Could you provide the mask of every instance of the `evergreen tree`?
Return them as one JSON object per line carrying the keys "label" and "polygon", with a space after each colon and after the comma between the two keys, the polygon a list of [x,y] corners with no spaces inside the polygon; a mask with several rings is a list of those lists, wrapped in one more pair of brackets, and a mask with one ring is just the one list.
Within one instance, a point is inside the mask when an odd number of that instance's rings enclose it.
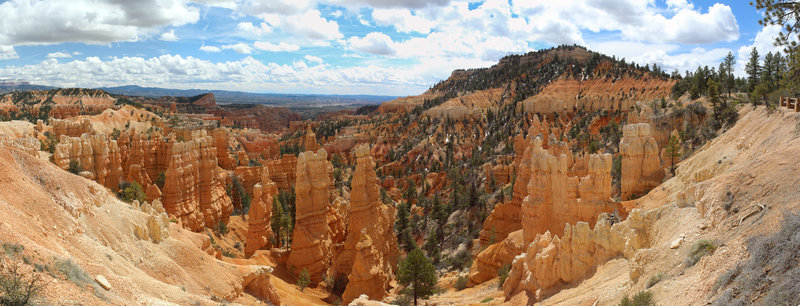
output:
{"label": "evergreen tree", "polygon": [[668,141],[668,143],[665,149],[667,155],[670,159],[670,166],[671,164],[670,170],[673,176],[675,173],[675,158],[680,157],[680,139],[675,135],[671,135]]}
{"label": "evergreen tree", "polygon": [[724,86],[727,90],[729,97],[731,94],[731,92],[735,85],[735,77],[733,72],[734,66],[736,62],[734,55],[730,51],[724,59],[722,63],[722,67],[721,72],[724,68],[724,73],[723,82]]}
{"label": "evergreen tree", "polygon": [[760,80],[761,68],[759,61],[760,56],[755,46],[751,51],[749,60],[745,67],[745,71],[748,77],[748,92],[752,92],[759,83]]}
{"label": "evergreen tree", "polygon": [[406,288],[409,294],[413,296],[414,305],[417,306],[419,298],[425,299],[430,296],[435,292],[435,287],[438,280],[436,274],[435,268],[425,256],[420,249],[415,248],[407,255],[405,259],[401,260],[398,265],[397,278],[398,283]]}

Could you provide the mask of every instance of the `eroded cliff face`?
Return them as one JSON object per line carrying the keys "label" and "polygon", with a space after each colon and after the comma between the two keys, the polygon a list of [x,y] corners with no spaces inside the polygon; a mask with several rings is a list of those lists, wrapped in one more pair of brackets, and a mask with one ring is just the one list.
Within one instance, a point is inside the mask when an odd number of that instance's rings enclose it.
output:
{"label": "eroded cliff face", "polygon": [[[537,234],[524,253],[515,258],[508,278],[502,287],[507,300],[523,291],[527,292],[529,297],[539,300],[551,293],[553,288],[560,284],[569,284],[583,279],[599,265],[617,256],[622,256],[628,259],[634,258],[640,249],[649,247],[651,239],[648,234],[650,228],[662,214],[664,209],[645,211],[634,209],[625,221],[613,224],[608,214],[601,215],[593,230],[587,222],[578,222],[574,225],[566,224],[563,230],[563,235],[554,235],[548,231],[543,234]],[[637,271],[634,266],[629,273],[635,274]]]}
{"label": "eroded cliff face", "polygon": [[[485,220],[483,228],[480,233],[479,237],[481,244],[487,246],[498,242],[506,238],[509,233],[516,231],[522,228],[521,220],[521,203],[528,194],[527,188],[530,177],[530,168],[532,149],[532,140],[537,136],[542,136],[546,137],[550,134],[548,121],[540,122],[538,117],[534,117],[528,131],[527,138],[519,134],[514,140],[515,157],[512,167],[516,176],[513,188],[513,192],[512,199],[508,202],[497,204],[493,209],[489,217]],[[542,144],[546,147],[546,142]]]}
{"label": "eroded cliff face", "polygon": [[91,120],[85,117],[81,122],[77,122],[70,120],[66,120],[52,119],[52,128],[56,138],[59,139],[63,135],[71,137],[79,137],[85,133],[90,133],[94,132]]}
{"label": "eroded cliff face", "polygon": [[642,78],[624,77],[613,82],[604,78],[594,78],[586,80],[568,79],[559,79],[549,84],[538,94],[523,101],[524,111],[532,113],[572,113],[578,110],[584,110],[588,112],[599,110],[616,111],[629,111],[637,101],[654,101],[659,98],[669,96],[670,90],[676,81],[649,76]]}
{"label": "eroded cliff face", "polygon": [[[491,246],[477,254],[470,271],[470,285],[482,283],[496,276],[497,269],[524,250],[520,247],[529,245],[539,233],[551,232],[561,236],[564,224],[573,224],[577,222],[587,222],[594,223],[600,213],[612,213],[619,205],[611,201],[611,176],[612,158],[610,154],[573,155],[565,143],[551,140],[546,149],[541,135],[548,129],[535,120],[531,126],[527,139],[517,141],[518,152],[525,148],[523,154],[515,160],[517,176],[514,186],[514,198],[509,202],[497,205],[485,222],[481,237],[481,243],[492,242]],[[522,237],[510,237],[506,231],[519,231]]]}
{"label": "eroded cliff face", "polygon": [[327,153],[321,148],[317,153],[309,151],[301,153],[297,160],[297,174],[295,186],[296,198],[295,226],[292,233],[292,250],[287,261],[287,265],[294,268],[293,273],[298,274],[304,269],[308,270],[312,283],[320,282],[331,264],[332,256],[332,248],[331,230],[327,222],[327,214],[332,201],[330,190],[332,183],[329,177],[333,167],[327,160]]}
{"label": "eroded cliff face", "polygon": [[270,224],[274,198],[278,193],[277,185],[269,179],[269,175],[265,169],[261,175],[261,182],[253,186],[253,195],[248,214],[248,230],[246,235],[245,252],[245,257],[249,257],[257,250],[270,246],[270,238],[274,236]]}
{"label": "eroded cliff face", "polygon": [[661,183],[664,177],[664,172],[661,165],[658,146],[655,139],[651,135],[651,128],[649,124],[643,123],[638,124],[630,124],[623,127],[623,137],[620,142],[619,150],[622,157],[621,174],[621,200],[628,200],[636,196],[642,195]]}
{"label": "eroded cliff face", "polygon": [[270,180],[276,183],[280,190],[287,191],[293,186],[297,179],[297,170],[298,158],[292,154],[284,154],[281,159],[271,160],[265,163],[265,167],[268,171],[270,175]]}
{"label": "eroded cliff face", "polygon": [[396,237],[393,231],[395,216],[395,210],[393,206],[383,204],[380,199],[380,191],[375,170],[375,163],[370,154],[370,148],[366,145],[360,145],[355,148],[356,168],[352,178],[351,201],[348,215],[347,234],[342,252],[338,256],[336,262],[336,274],[349,275],[349,281],[342,297],[345,304],[357,298],[362,294],[367,294],[371,300],[380,300],[384,298],[390,281],[394,278],[395,265],[399,255]]}

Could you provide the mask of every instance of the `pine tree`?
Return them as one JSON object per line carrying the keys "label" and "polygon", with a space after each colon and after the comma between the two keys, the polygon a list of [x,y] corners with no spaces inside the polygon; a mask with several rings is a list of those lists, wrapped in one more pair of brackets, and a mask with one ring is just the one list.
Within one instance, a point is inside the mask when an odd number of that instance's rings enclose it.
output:
{"label": "pine tree", "polygon": [[751,51],[749,60],[745,67],[745,70],[748,76],[748,91],[752,92],[759,83],[760,82],[761,66],[759,62],[760,57],[758,52],[755,46]]}
{"label": "pine tree", "polygon": [[675,135],[671,135],[668,141],[668,143],[665,149],[667,155],[670,159],[670,166],[671,164],[670,170],[673,176],[675,173],[675,158],[680,157],[680,139]]}
{"label": "pine tree", "polygon": [[401,260],[398,265],[397,278],[398,283],[406,288],[413,297],[414,305],[417,306],[419,298],[425,299],[434,293],[437,280],[436,272],[434,267],[419,248],[415,248],[407,255],[405,259]]}
{"label": "pine tree", "polygon": [[734,55],[730,51],[724,59],[722,63],[722,67],[724,70],[724,76],[723,83],[730,97],[731,92],[735,85],[735,79],[733,71],[736,61]]}

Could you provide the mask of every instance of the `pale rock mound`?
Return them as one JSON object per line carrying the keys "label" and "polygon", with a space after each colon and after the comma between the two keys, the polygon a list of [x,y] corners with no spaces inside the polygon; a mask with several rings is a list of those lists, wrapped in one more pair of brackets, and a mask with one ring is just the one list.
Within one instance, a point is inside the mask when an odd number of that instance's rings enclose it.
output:
{"label": "pale rock mound", "polygon": [[622,157],[621,174],[621,200],[627,200],[637,195],[642,195],[656,186],[660,185],[664,177],[664,172],[661,167],[658,146],[655,139],[651,135],[651,128],[649,124],[643,123],[638,124],[630,124],[623,127],[623,137],[620,142],[619,150]]}
{"label": "pale rock mound", "polygon": [[[650,239],[648,232],[656,220],[661,217],[664,209],[658,209],[643,212],[634,208],[627,220],[613,225],[607,215],[600,218],[592,231],[587,222],[579,222],[573,226],[567,224],[563,230],[564,234],[559,237],[548,232],[536,235],[524,254],[518,256],[514,259],[511,272],[503,286],[504,293],[507,300],[524,290],[530,297],[540,300],[551,292],[556,285],[573,283],[587,277],[598,265],[618,256],[623,256],[628,259],[632,259],[637,255],[637,250],[649,247]],[[634,266],[629,273],[633,274],[638,273]],[[632,275],[632,279],[637,279],[636,275]]]}

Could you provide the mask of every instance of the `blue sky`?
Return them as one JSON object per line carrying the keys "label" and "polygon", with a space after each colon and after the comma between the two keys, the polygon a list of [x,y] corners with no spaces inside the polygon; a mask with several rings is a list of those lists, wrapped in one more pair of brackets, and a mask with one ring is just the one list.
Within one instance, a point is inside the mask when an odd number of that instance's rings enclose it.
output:
{"label": "blue sky", "polygon": [[756,47],[763,54],[778,50],[771,43],[781,28],[760,26],[757,22],[761,15],[745,1],[635,0],[490,0],[474,2],[457,0],[150,0],[132,1],[104,0],[38,1],[34,0],[0,0],[0,79],[23,79],[34,83],[65,87],[88,87],[136,85],[186,89],[191,88],[238,90],[254,92],[397,95],[417,95],[458,68],[489,67],[506,54],[521,53],[561,44],[579,44],[604,53],[640,63],[657,63],[667,71],[693,69],[700,65],[716,66],[729,51],[736,55],[740,73],[751,48]]}

